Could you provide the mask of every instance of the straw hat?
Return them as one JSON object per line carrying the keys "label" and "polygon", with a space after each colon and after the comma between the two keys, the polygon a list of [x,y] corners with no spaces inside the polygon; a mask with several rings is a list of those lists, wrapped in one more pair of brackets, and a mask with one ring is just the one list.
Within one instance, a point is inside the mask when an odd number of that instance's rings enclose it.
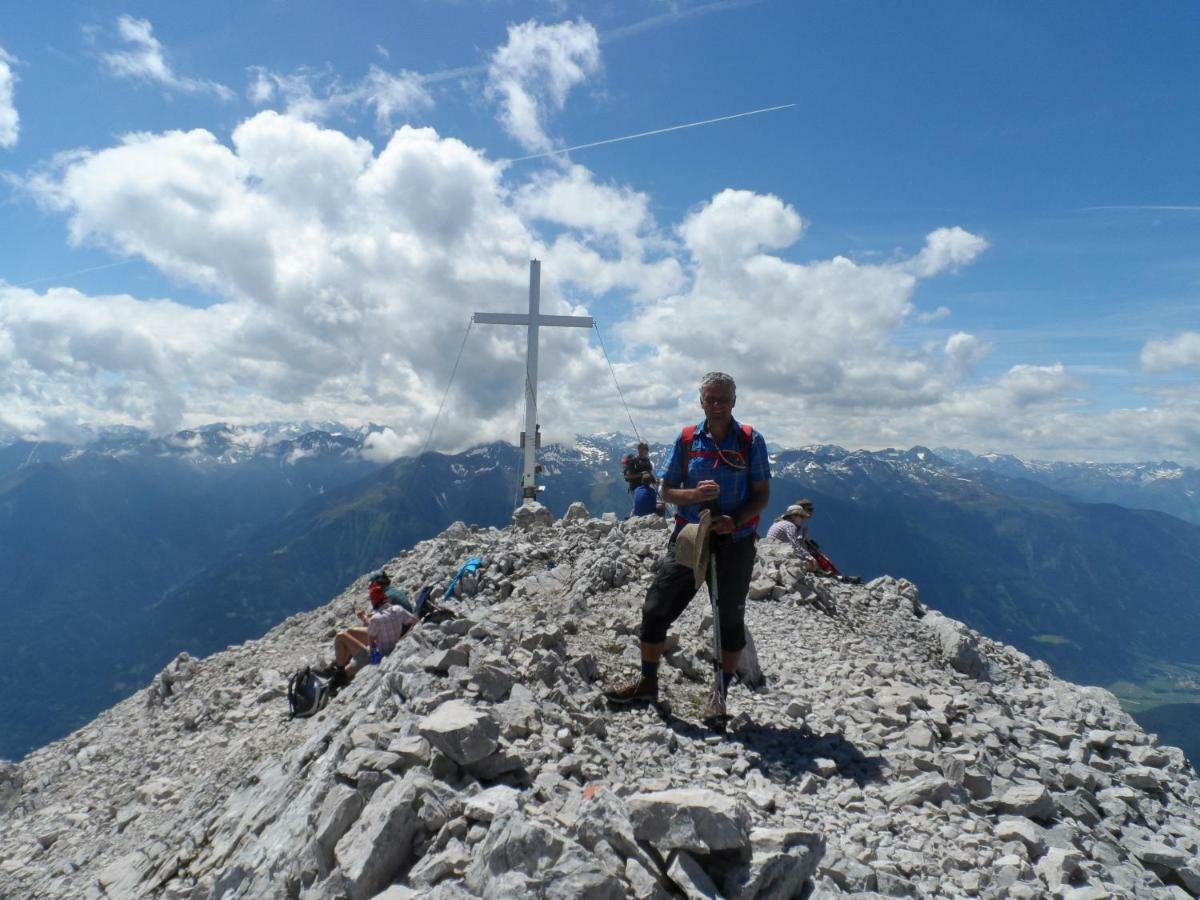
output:
{"label": "straw hat", "polygon": [[683,527],[676,538],[675,555],[676,563],[692,570],[697,590],[704,581],[708,566],[710,550],[708,537],[711,526],[711,512],[705,509],[700,512],[699,523],[689,523]]}
{"label": "straw hat", "polygon": [[812,516],[812,506],[811,501],[802,501],[798,503],[790,505],[778,519],[787,519],[796,516],[803,518],[808,518]]}

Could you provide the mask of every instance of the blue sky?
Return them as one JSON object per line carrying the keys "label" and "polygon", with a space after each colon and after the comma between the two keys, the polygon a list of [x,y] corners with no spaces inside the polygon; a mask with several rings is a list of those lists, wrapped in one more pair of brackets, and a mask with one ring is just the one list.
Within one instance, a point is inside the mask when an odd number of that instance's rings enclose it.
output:
{"label": "blue sky", "polygon": [[[545,309],[596,315],[639,429],[663,439],[694,414],[697,376],[716,367],[739,378],[739,414],[780,444],[832,442],[850,446],[951,445],[1044,458],[1200,460],[1199,172],[1194,161],[1200,118],[1196,4],[1052,4],[423,2],[390,5],[250,2],[203,6],[92,3],[16,8],[0,24],[0,217],[0,432],[67,439],[118,421],[164,430],[211,421],[325,418],[389,423],[387,452],[409,452],[423,441],[473,309],[521,309],[528,256],[543,258]],[[512,435],[520,425],[522,334],[473,328],[438,441],[447,447]],[[540,417],[549,436],[620,428],[627,422],[594,335],[545,334]],[[523,162],[504,161],[534,153],[787,103],[789,109]]]}

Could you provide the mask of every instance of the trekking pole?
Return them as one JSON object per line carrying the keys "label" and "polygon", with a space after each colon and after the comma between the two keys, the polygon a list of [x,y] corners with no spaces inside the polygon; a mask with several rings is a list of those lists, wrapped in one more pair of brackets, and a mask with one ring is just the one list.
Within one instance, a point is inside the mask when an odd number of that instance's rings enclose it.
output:
{"label": "trekking pole", "polygon": [[717,565],[715,555],[711,550],[711,537],[710,539],[708,586],[712,610],[713,626],[714,671],[713,690],[713,697],[715,701],[722,702],[724,698],[723,667],[723,655],[720,632],[717,579]]}

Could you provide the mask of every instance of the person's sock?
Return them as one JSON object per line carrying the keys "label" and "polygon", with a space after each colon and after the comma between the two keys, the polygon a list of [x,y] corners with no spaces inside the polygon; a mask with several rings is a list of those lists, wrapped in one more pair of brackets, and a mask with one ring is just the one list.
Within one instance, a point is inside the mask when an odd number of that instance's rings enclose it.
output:
{"label": "person's sock", "polygon": [[659,666],[659,662],[653,662],[645,660],[642,660],[641,665],[641,673],[644,678],[651,679],[656,679]]}
{"label": "person's sock", "polygon": [[727,693],[729,688],[735,677],[735,673],[722,672],[723,690]]}

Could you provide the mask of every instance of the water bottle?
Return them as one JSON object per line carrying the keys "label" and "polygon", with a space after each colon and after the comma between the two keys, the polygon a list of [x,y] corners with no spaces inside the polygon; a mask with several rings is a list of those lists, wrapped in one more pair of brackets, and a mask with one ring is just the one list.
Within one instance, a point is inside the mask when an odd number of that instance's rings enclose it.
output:
{"label": "water bottle", "polygon": [[380,664],[383,655],[378,645],[379,644],[372,644],[371,651],[371,664]]}

